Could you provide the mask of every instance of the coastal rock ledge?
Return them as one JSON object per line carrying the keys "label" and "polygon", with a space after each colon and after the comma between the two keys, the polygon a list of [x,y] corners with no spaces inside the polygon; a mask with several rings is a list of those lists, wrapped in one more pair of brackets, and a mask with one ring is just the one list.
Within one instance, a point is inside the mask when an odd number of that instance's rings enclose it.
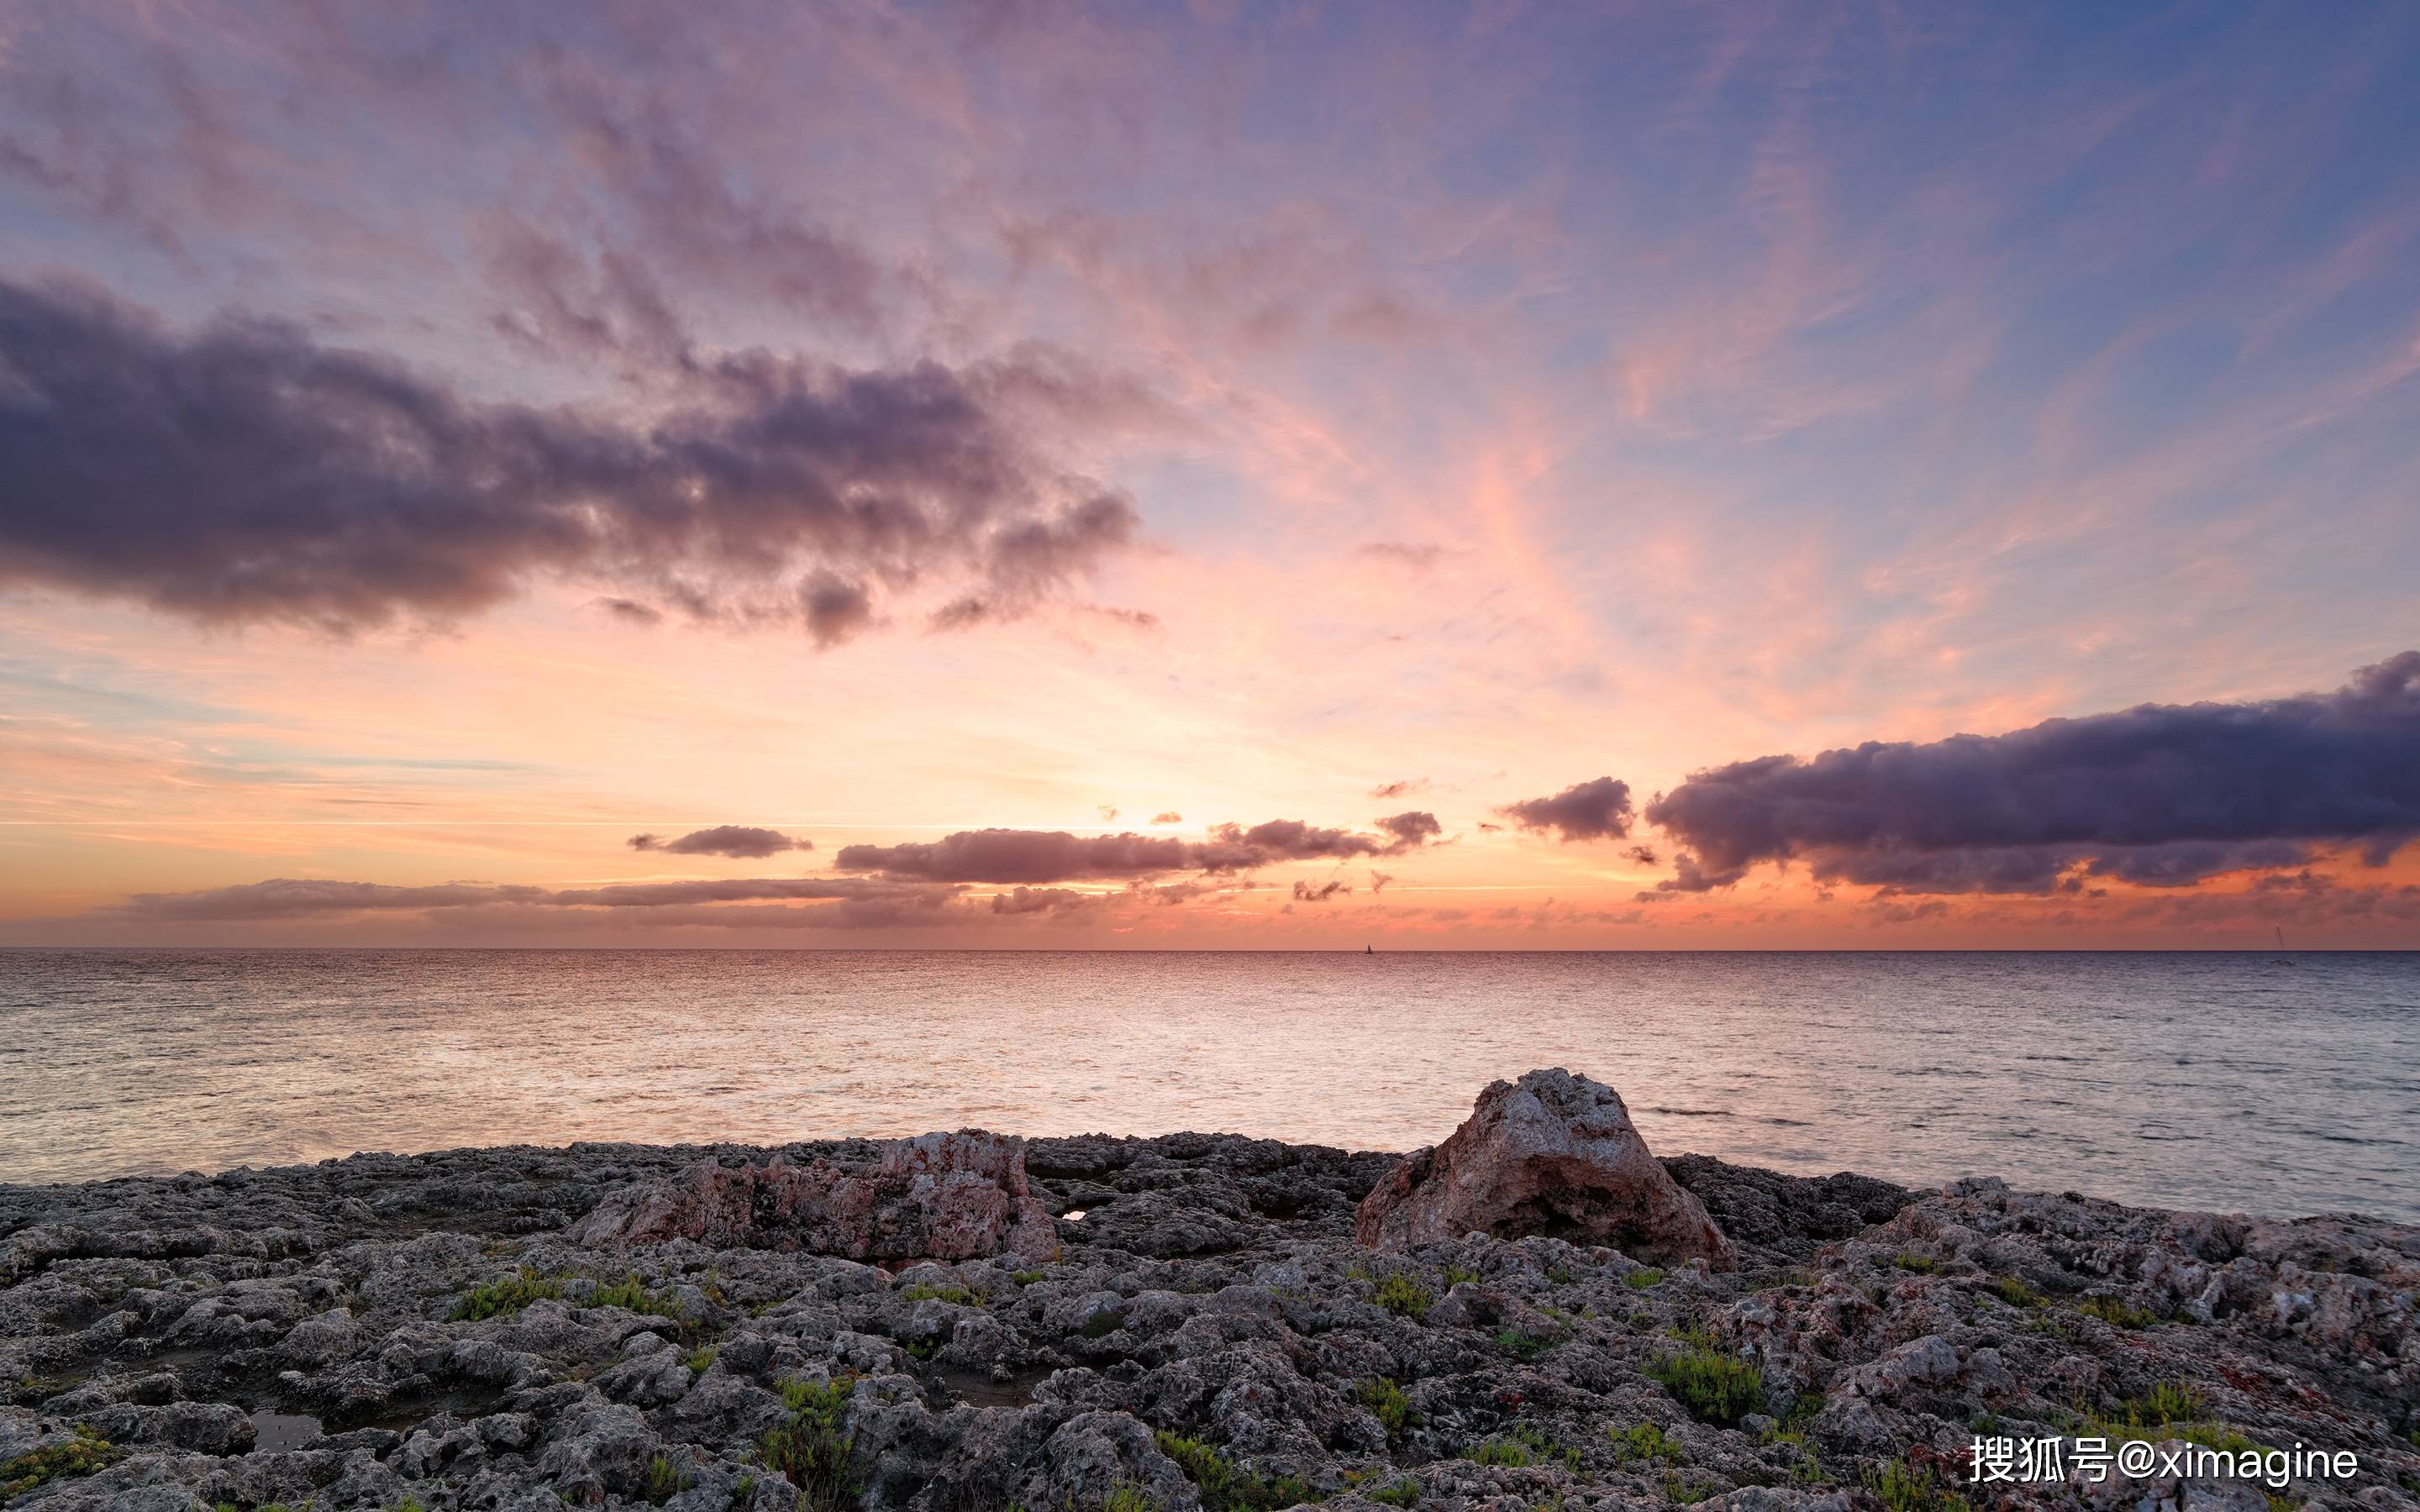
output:
{"label": "coastal rock ledge", "polygon": [[1357,1209],[1357,1238],[1365,1245],[1397,1251],[1480,1233],[1504,1240],[1536,1236],[1612,1247],[1638,1260],[1663,1264],[1704,1260],[1716,1270],[1734,1269],[1737,1254],[1699,1200],[1679,1186],[1650,1151],[1613,1088],[1559,1068],[1529,1072],[1514,1082],[1496,1081],[1480,1094],[1471,1116],[1445,1143],[1408,1154]]}
{"label": "coastal rock ledge", "polygon": [[[2285,1221],[2144,1209],[1973,1179],[1924,1193],[1860,1175],[1791,1176],[1682,1154],[1653,1163],[1725,1238],[1738,1266],[1644,1263],[1652,1239],[1495,1238],[1482,1227],[1396,1251],[1356,1242],[1361,1205],[1405,1163],[1394,1154],[1196,1134],[667,1148],[609,1143],[357,1155],[307,1166],[0,1189],[0,1503],[7,1512],[1275,1512],[1315,1501],[1324,1512],[2390,1512],[2420,1502],[2420,1227],[2342,1215]],[[2092,1438],[2182,1447],[2353,1452],[2357,1476],[2113,1471],[2104,1481],[1975,1482],[1975,1442]],[[1424,1158],[1433,1178],[1497,1140],[1514,1151],[1558,1118],[1575,1150],[1608,1136],[1614,1114],[1585,1083],[1550,1072],[1491,1089],[1472,1128]],[[1601,1184],[1510,1214],[1554,1224],[1612,1199]],[[814,1252],[821,1245],[922,1253],[1001,1245],[1001,1254],[908,1263]],[[816,1192],[875,1227],[839,1235]],[[1636,1196],[1664,1190],[1625,1155]]]}
{"label": "coastal rock ledge", "polygon": [[883,1142],[871,1168],[853,1169],[825,1158],[728,1166],[703,1161],[670,1178],[644,1182],[609,1197],[570,1231],[574,1242],[599,1245],[684,1239],[713,1248],[811,1253],[865,1260],[961,1260],[1004,1255],[1047,1260],[1058,1247],[1051,1213],[1031,1188],[1022,1140],[976,1130]]}

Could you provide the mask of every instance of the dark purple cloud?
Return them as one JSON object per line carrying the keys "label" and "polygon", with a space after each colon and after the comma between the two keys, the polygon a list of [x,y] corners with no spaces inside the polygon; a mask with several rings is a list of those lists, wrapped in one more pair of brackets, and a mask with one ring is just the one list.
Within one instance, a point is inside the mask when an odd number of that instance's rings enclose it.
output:
{"label": "dark purple cloud", "polygon": [[837,871],[878,873],[887,878],[952,883],[1044,884],[1080,879],[1126,878],[1198,869],[1194,846],[1173,837],[1148,837],[1132,833],[1081,837],[1067,832],[993,828],[953,833],[937,841],[908,842],[894,845],[853,844],[839,849],[833,863]]}
{"label": "dark purple cloud", "polygon": [[1139,517],[1125,497],[1050,467],[1027,438],[1034,384],[1066,405],[1064,373],[1026,373],[1016,361],[860,372],[755,351],[689,363],[675,403],[646,424],[584,410],[474,401],[380,356],[323,346],[292,325],[233,316],[184,332],[89,289],[0,282],[1,579],[125,598],[209,624],[293,620],[339,630],[480,611],[543,578],[574,577],[612,585],[616,613],[674,606],[689,613],[801,622],[827,645],[872,622],[868,581],[957,580],[998,619],[1057,591],[1133,539]]}
{"label": "dark purple cloud", "polygon": [[1233,823],[1217,825],[1211,831],[1211,841],[1202,848],[1204,871],[1238,870],[1289,860],[1342,858],[1379,854],[1388,842],[1342,828],[1317,826],[1299,820],[1272,820],[1247,828]]}
{"label": "dark purple cloud", "polygon": [[613,616],[632,624],[650,626],[659,624],[663,618],[661,611],[652,607],[628,598],[608,596],[597,601],[597,605]]}
{"label": "dark purple cloud", "polygon": [[806,628],[819,649],[827,649],[845,642],[874,625],[876,618],[868,586],[824,568],[809,575],[799,585],[800,607]]}
{"label": "dark purple cloud", "polygon": [[2164,887],[2186,886],[2220,872],[2298,865],[2320,847],[2354,846],[2375,866],[2420,832],[2420,651],[2361,669],[2338,691],[2242,703],[2148,704],[2118,712],[2056,720],[1996,736],[1960,735],[1931,743],[1870,743],[1806,759],[1774,755],[1698,773],[1644,812],[1684,848],[1668,890],[1700,891],[1734,884],[1758,862],[1805,860],[1820,881],[1868,884],[1904,893],[2077,891],[2090,876]]}
{"label": "dark purple cloud", "polygon": [[1393,799],[1427,790],[1429,783],[1426,779],[1391,780],[1378,784],[1370,791],[1369,796],[1378,799]]}
{"label": "dark purple cloud", "polygon": [[1575,784],[1553,796],[1525,800],[1507,805],[1498,810],[1522,829],[1554,834],[1563,842],[1626,838],[1632,820],[1632,799],[1626,783],[1607,776]]}
{"label": "dark purple cloud", "polygon": [[1442,834],[1442,825],[1433,813],[1422,811],[1407,811],[1373,821],[1377,827],[1393,837],[1393,843],[1388,848],[1391,852],[1417,848]]}
{"label": "dark purple cloud", "polygon": [[1299,880],[1293,884],[1292,896],[1296,902],[1325,902],[1342,894],[1349,894],[1352,890],[1348,885],[1340,880],[1330,880],[1318,886]]}
{"label": "dark purple cloud", "polygon": [[680,855],[709,855],[738,858],[760,858],[789,851],[810,851],[814,848],[811,840],[791,837],[776,830],[754,826],[724,825],[694,831],[671,840],[651,833],[632,836],[628,843],[633,849]]}
{"label": "dark purple cloud", "polygon": [[989,907],[995,915],[1022,915],[1062,912],[1081,907],[1096,900],[1098,896],[1068,888],[1047,887],[1037,888],[1020,886],[1010,891],[994,895]]}
{"label": "dark purple cloud", "polygon": [[1271,821],[1247,828],[1231,823],[1213,827],[1210,841],[1199,848],[1203,871],[1241,871],[1283,861],[1330,859],[1399,855],[1420,844],[1442,830],[1433,814],[1408,812],[1373,821],[1386,833],[1375,836],[1341,828],[1317,826],[1296,820]]}
{"label": "dark purple cloud", "polygon": [[937,841],[848,845],[838,851],[833,864],[837,871],[877,874],[891,878],[956,883],[1042,884],[1088,879],[1135,879],[1183,872],[1233,873],[1287,862],[1398,855],[1421,843],[1439,830],[1433,814],[1406,813],[1380,822],[1387,834],[1374,835],[1280,819],[1250,826],[1230,824],[1216,825],[1205,842],[1132,833],[1081,837],[1067,832],[999,828],[954,832]]}

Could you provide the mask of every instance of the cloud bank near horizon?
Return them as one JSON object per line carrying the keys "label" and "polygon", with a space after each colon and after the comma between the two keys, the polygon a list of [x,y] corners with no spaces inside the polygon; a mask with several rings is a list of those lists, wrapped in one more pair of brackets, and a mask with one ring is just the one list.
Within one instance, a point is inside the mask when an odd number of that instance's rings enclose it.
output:
{"label": "cloud bank near horizon", "polygon": [[1130,832],[1083,837],[1069,832],[996,828],[954,832],[939,841],[847,845],[839,850],[832,864],[837,871],[874,873],[894,880],[1032,885],[1079,880],[1143,878],[1185,872],[1216,874],[1242,872],[1287,862],[1400,856],[1426,845],[1442,833],[1442,825],[1431,812],[1409,811],[1373,821],[1382,835],[1280,819],[1246,827],[1233,823],[1213,826],[1206,841]]}
{"label": "cloud bank near horizon", "polygon": [[1805,862],[1817,880],[1924,894],[2079,892],[2108,879],[2149,887],[2188,887],[2225,872],[2301,868],[2323,846],[2350,847],[2376,867],[2420,833],[2420,650],[2360,669],[2337,691],[2241,703],[2147,704],[2118,712],[2048,721],[1996,736],[1959,735],[1934,742],[1870,742],[1805,759],[1778,754],[1700,771],[1648,805],[1643,816],[1683,848],[1661,890],[1697,893],[1734,886],[1760,863]]}
{"label": "cloud bank near horizon", "polygon": [[[260,882],[176,893],[141,893],[102,913],[106,917],[180,923],[261,922],[381,914],[425,914],[460,911],[598,910],[697,910],[706,905],[773,903],[816,904],[790,921],[799,927],[887,927],[932,918],[960,893],[956,887],[907,885],[854,878],[756,878],[631,884],[561,889],[524,885],[464,882],[414,887],[344,880],[276,878]],[[732,916],[732,909],[704,908],[716,920]],[[693,913],[680,921],[701,921]]]}

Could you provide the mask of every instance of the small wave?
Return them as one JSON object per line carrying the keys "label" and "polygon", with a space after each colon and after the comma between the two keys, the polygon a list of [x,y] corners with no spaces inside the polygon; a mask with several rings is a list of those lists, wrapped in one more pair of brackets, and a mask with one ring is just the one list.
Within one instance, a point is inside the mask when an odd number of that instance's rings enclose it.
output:
{"label": "small wave", "polygon": [[1729,1119],[1736,1116],[1728,1110],[1680,1108],[1654,1106],[1645,1110],[1651,1114],[1669,1117],[1715,1118]]}

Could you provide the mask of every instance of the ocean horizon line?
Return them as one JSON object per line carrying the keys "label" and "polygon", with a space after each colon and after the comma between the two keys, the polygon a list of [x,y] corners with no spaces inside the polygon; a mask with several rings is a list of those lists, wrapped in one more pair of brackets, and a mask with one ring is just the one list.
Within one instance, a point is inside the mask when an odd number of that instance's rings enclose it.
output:
{"label": "ocean horizon line", "polygon": [[1414,947],[1365,951],[1361,947],[968,946],[712,945],[266,944],[147,943],[54,945],[0,942],[0,953],[102,953],[146,951],[235,953],[554,953],[613,954],[650,953],[1049,956],[1054,955],[1315,956],[1319,955],[1758,956],[1790,955],[1836,956],[2005,955],[2009,956],[2397,956],[2420,954],[2420,947],[2221,947],[2217,946],[1993,947],[1596,947],[1592,948]]}

